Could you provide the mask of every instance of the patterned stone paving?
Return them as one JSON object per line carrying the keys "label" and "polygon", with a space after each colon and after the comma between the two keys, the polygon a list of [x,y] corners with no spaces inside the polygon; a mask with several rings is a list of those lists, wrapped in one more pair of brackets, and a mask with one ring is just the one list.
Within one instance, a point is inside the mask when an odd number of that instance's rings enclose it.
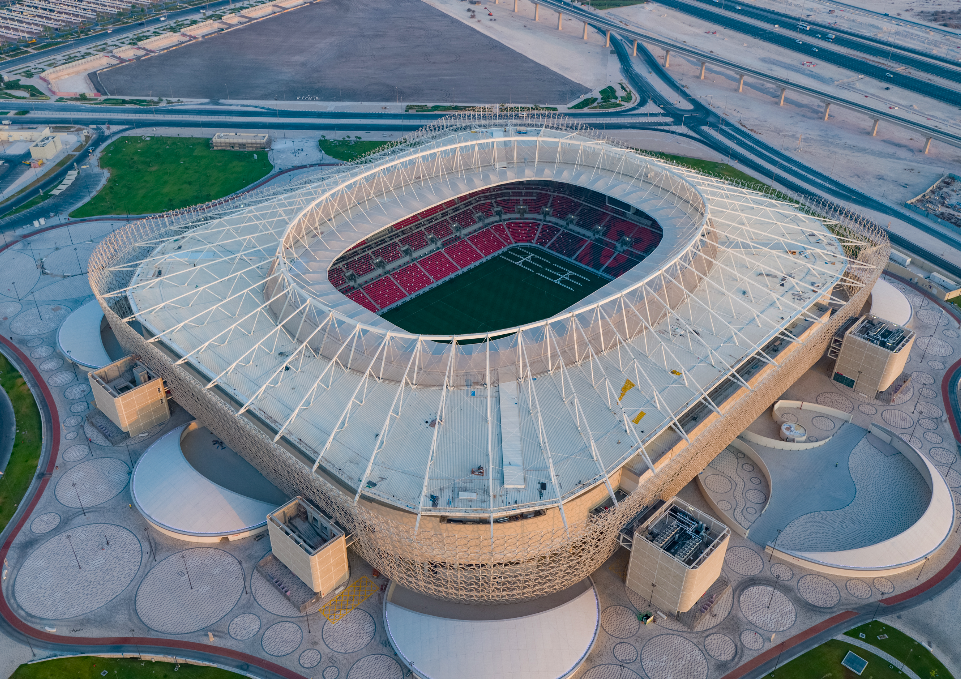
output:
{"label": "patterned stone paving", "polygon": [[259,616],[249,614],[242,614],[234,618],[230,623],[228,627],[228,632],[232,638],[242,641],[249,639],[256,635],[260,631],[261,623]]}
{"label": "patterned stone paving", "polygon": [[328,621],[324,622],[322,636],[324,643],[334,652],[344,654],[354,653],[366,647],[373,639],[376,629],[376,625],[372,616],[366,611],[356,607],[351,612],[334,624]]}
{"label": "patterned stone paving", "polygon": [[780,563],[772,563],[770,569],[771,573],[778,581],[790,581],[794,576],[793,570],[788,565]]}
{"label": "patterned stone paving", "polygon": [[90,454],[90,448],[86,445],[81,445],[74,445],[68,448],[61,453],[61,459],[68,462],[73,462],[78,461],[86,457]]}
{"label": "patterned stone paving", "polygon": [[61,523],[61,518],[59,514],[55,513],[46,513],[37,516],[31,523],[31,531],[36,534],[44,534],[56,528]]}
{"label": "patterned stone paving", "polygon": [[634,612],[627,608],[622,606],[611,606],[606,608],[602,611],[600,623],[605,632],[613,637],[621,639],[632,637],[637,633],[639,626],[639,622]]}
{"label": "patterned stone paving", "polygon": [[628,668],[618,665],[606,664],[608,665],[596,665],[588,670],[583,676],[583,679],[640,679],[640,675]]}
{"label": "patterned stone paving", "polygon": [[53,357],[48,359],[41,362],[38,366],[40,370],[45,372],[55,370],[61,367],[64,363],[63,359],[57,357]]}
{"label": "patterned stone paving", "polygon": [[937,444],[943,443],[943,437],[936,432],[927,431],[923,433],[923,438],[930,443]]}
{"label": "patterned stone paving", "polygon": [[88,411],[88,404],[84,402],[80,402],[78,403],[74,403],[69,406],[69,411],[75,413],[80,413]]}
{"label": "patterned stone paving", "polygon": [[144,624],[158,632],[172,634],[184,634],[197,631],[218,621],[234,607],[243,592],[243,575],[240,563],[233,556],[222,550],[210,548],[194,548],[173,554],[154,566],[144,578],[136,594],[136,610]]}
{"label": "patterned stone paving", "polygon": [[324,679],[338,679],[340,673],[339,669],[335,666],[329,666],[323,670],[322,677]]}
{"label": "patterned stone paving", "polygon": [[11,321],[10,328],[15,334],[31,336],[49,333],[58,328],[71,312],[70,308],[61,304],[42,305],[24,310]]}
{"label": "patterned stone paving", "polygon": [[29,352],[30,357],[34,359],[43,359],[53,354],[55,350],[50,346],[38,346]]}
{"label": "patterned stone paving", "polygon": [[79,464],[63,474],[56,487],[56,497],[64,506],[76,508],[95,506],[106,502],[117,495],[126,487],[129,477],[129,467],[122,461],[112,458],[97,458]]}
{"label": "patterned stone paving", "polygon": [[886,578],[880,577],[874,578],[874,587],[883,595],[891,594],[895,588],[892,582]]}
{"label": "patterned stone paving", "polygon": [[851,400],[844,396],[835,392],[825,392],[818,395],[816,401],[820,405],[830,407],[848,413],[852,412],[854,408],[854,404]]}
{"label": "patterned stone paving", "polygon": [[874,416],[877,412],[877,408],[872,405],[863,403],[858,405],[858,410],[862,413],[869,416]]}
{"label": "patterned stone paving", "polygon": [[763,560],[758,553],[748,547],[740,546],[728,547],[724,562],[729,568],[740,575],[749,576],[753,576],[759,574],[763,569]]}
{"label": "patterned stone paving", "polygon": [[111,524],[91,524],[72,528],[53,537],[32,551],[17,574],[14,589],[16,601],[28,614],[39,618],[55,620],[72,618],[89,613],[110,602],[128,586],[140,568],[142,554],[139,540],[127,529]]}
{"label": "patterned stone paving", "polygon": [[706,679],[708,670],[708,664],[702,653],[693,642],[681,636],[665,634],[653,638],[644,645],[641,651],[641,661],[645,674],[651,679]]}
{"label": "patterned stone paving", "polygon": [[803,576],[798,580],[797,587],[798,594],[806,601],[811,604],[823,608],[830,608],[836,605],[840,599],[840,593],[836,585],[830,579],[818,574],[808,574]]}
{"label": "patterned stone paving", "polygon": [[57,372],[47,377],[48,384],[53,387],[62,387],[68,384],[74,380],[75,376],[73,372],[64,370],[64,371]]}
{"label": "patterned stone paving", "polygon": [[911,415],[900,410],[894,409],[882,411],[881,417],[884,422],[892,427],[902,429],[908,429],[914,425],[914,420]]}
{"label": "patterned stone paving", "polygon": [[64,390],[64,395],[67,399],[76,400],[85,397],[91,390],[89,384],[77,384],[72,386],[71,386]]}
{"label": "patterned stone paving", "polygon": [[265,631],[262,638],[262,647],[267,654],[276,657],[288,655],[296,650],[300,645],[303,639],[303,631],[297,624],[287,621],[283,621],[274,624]]}
{"label": "patterned stone paving", "polygon": [[107,447],[111,446],[109,440],[96,428],[89,421],[84,421],[83,426],[84,434],[88,440],[100,446]]}
{"label": "patterned stone paving", "polygon": [[73,415],[75,416],[69,416],[63,420],[63,425],[67,427],[74,427],[78,426],[83,423],[83,418],[79,416]]}
{"label": "patterned stone paving", "polygon": [[928,452],[929,457],[935,462],[944,465],[949,465],[954,463],[956,459],[956,453],[948,449],[939,447],[931,447]]}
{"label": "patterned stone paving", "polygon": [[299,663],[303,668],[311,669],[320,664],[322,657],[320,651],[313,649],[307,649],[301,653],[299,659]]}
{"label": "patterned stone paving", "polygon": [[756,585],[747,588],[740,594],[739,605],[742,615],[750,622],[761,629],[773,632],[783,631],[793,626],[796,619],[796,608],[785,595],[774,587],[766,585]]}
{"label": "patterned stone paving", "polygon": [[924,352],[927,356],[942,357],[950,356],[954,351],[950,344],[939,338],[933,337],[920,337],[916,339],[914,347],[919,351]]}
{"label": "patterned stone paving", "polygon": [[754,464],[748,461],[744,453],[733,448],[727,448],[718,455],[698,477],[718,508],[726,512],[740,525],[745,528],[750,528],[766,501],[769,491],[767,481],[755,468]]}
{"label": "patterned stone paving", "polygon": [[745,648],[752,650],[761,650],[764,646],[764,637],[758,632],[754,630],[745,630],[741,632],[740,639]]}
{"label": "patterned stone paving", "polygon": [[403,679],[404,672],[400,665],[392,657],[378,654],[364,657],[357,661],[348,671],[347,679]]}
{"label": "patterned stone paving", "polygon": [[281,617],[299,617],[301,614],[299,610],[269,582],[255,570],[251,578],[251,590],[254,598],[259,605],[269,612]]}
{"label": "patterned stone paving", "polygon": [[850,579],[845,584],[845,588],[849,594],[859,599],[869,599],[872,595],[872,591],[870,585],[861,580],[855,579]]}
{"label": "patterned stone paving", "polygon": [[621,642],[614,645],[613,653],[616,660],[623,663],[633,663],[637,661],[638,657],[638,653],[636,647],[629,643]]}
{"label": "patterned stone paving", "polygon": [[736,644],[733,639],[723,634],[711,634],[706,638],[704,644],[706,653],[713,658],[720,661],[729,661],[733,659],[736,653]]}

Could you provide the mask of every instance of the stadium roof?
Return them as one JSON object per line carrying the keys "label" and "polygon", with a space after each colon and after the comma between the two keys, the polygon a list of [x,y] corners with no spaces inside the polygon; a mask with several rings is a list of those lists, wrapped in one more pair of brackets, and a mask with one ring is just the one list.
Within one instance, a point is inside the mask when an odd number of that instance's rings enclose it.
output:
{"label": "stadium roof", "polygon": [[[762,364],[812,326],[823,322],[836,285],[858,286],[848,272],[865,265],[846,255],[862,244],[812,211],[623,149],[559,118],[528,119],[452,117],[361,163],[304,180],[305,186],[247,201],[247,207],[176,228],[172,236],[136,245],[151,248],[148,256],[117,268],[130,282],[106,296],[106,303],[125,296],[151,342],[160,342],[234,402],[303,453],[357,500],[366,497],[418,513],[488,516],[555,505],[603,482],[613,494],[608,477],[632,458],[649,465],[667,442],[688,437],[680,420],[695,406],[719,411],[715,389],[727,382],[750,388],[742,374],[749,363]],[[583,186],[632,204],[654,217],[665,231],[661,244],[645,261],[561,314],[537,323],[478,336],[418,336],[401,330],[352,302],[329,285],[326,268],[337,255],[367,236],[429,206],[487,186],[529,179],[547,179]]]}

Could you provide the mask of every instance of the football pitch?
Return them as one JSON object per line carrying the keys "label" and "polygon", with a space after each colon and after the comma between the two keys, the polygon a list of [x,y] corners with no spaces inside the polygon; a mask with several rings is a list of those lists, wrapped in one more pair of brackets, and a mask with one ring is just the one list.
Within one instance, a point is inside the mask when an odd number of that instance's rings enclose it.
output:
{"label": "football pitch", "polygon": [[607,283],[607,279],[539,248],[523,246],[512,248],[382,314],[383,318],[409,332],[419,334],[470,334],[499,330],[542,320],[562,311]]}

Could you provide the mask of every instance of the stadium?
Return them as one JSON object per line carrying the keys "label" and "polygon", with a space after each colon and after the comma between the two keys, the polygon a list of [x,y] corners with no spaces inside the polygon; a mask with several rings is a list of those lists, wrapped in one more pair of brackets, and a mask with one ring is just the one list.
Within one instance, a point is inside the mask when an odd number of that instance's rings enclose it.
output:
{"label": "stadium", "polygon": [[562,117],[477,113],[446,118],[357,163],[304,175],[294,184],[131,224],[106,238],[90,259],[90,283],[120,344],[164,378],[175,400],[287,494],[305,496],[344,529],[360,557],[407,589],[454,602],[496,603],[527,600],[557,592],[587,577],[615,551],[621,530],[658,499],[670,499],[823,354],[833,335],[864,307],[890,250],[881,230],[835,207],[737,186],[640,154]]}

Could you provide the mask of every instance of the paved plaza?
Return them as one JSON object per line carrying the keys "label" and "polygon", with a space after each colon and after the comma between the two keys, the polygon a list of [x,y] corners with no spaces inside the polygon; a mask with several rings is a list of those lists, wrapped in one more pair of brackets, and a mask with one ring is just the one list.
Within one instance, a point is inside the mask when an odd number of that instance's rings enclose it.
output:
{"label": "paved plaza", "polygon": [[[3,594],[26,622],[74,636],[145,636],[200,642],[264,657],[304,676],[331,679],[403,678],[404,670],[387,642],[383,619],[383,592],[376,593],[335,625],[316,613],[306,618],[253,569],[270,548],[268,539],[249,538],[202,547],[154,531],[131,505],[129,474],[147,447],[186,420],[181,409],[166,426],[114,447],[84,422],[91,405],[84,375],[56,351],[56,329],[65,316],[92,297],[83,277],[57,278],[36,265],[65,243],[94,243],[111,230],[98,222],[57,230],[23,240],[0,254],[0,330],[30,356],[55,395],[63,439],[53,479],[11,549]],[[592,576],[600,601],[601,619],[597,640],[586,660],[584,678],[703,679],[720,676],[781,641],[837,613],[916,586],[917,569],[886,578],[827,576],[768,557],[759,541],[732,535],[722,574],[733,586],[692,631],[675,618],[658,616],[654,625],[639,624],[637,614],[651,609],[648,601],[625,588],[623,576],[627,555],[622,549]],[[894,406],[868,401],[833,386],[824,370],[807,373],[784,397],[824,404],[852,414],[854,425],[864,428],[877,419],[917,446],[955,489],[961,488],[961,476],[951,467],[958,461],[939,393],[946,367],[961,355],[959,326],[924,297],[908,292],[914,311],[912,327],[920,334],[908,367],[915,375],[907,396]],[[838,507],[805,512],[819,526],[833,512],[891,511],[884,497],[886,488],[904,503],[917,490],[909,470],[892,462],[893,456],[863,436],[836,468],[848,477],[837,485]],[[735,455],[713,471],[727,471],[745,499],[747,490],[769,491]],[[935,573],[959,547],[959,537],[955,535],[928,561],[924,573]],[[695,482],[684,488],[679,497],[702,511],[711,511]],[[366,576],[383,585],[368,564],[351,555],[351,579]],[[801,528],[781,536],[804,543]],[[873,468],[881,475],[861,474]]]}

